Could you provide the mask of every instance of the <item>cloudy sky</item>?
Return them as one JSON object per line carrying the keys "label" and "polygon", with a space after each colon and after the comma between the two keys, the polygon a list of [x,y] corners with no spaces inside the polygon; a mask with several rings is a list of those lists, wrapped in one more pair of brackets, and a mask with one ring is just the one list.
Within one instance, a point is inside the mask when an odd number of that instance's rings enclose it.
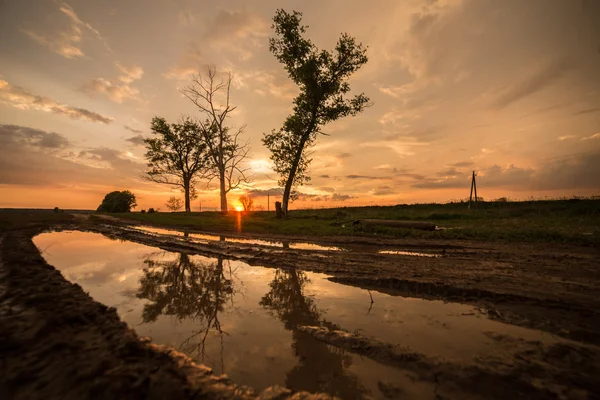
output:
{"label": "cloudy sky", "polygon": [[[246,134],[251,143],[252,191],[266,208],[265,190],[276,187],[267,152],[260,140],[263,134],[281,126],[297,92],[282,67],[267,50],[272,17],[277,7],[303,12],[309,35],[319,48],[332,48],[340,34],[346,31],[368,46],[369,63],[350,80],[354,92],[364,91],[375,104],[359,116],[338,121],[326,127],[313,151],[310,185],[302,188],[303,196],[293,207],[312,207],[445,201],[468,197],[471,171],[477,170],[479,194],[487,199],[505,196],[517,198],[600,194],[600,2],[595,0],[393,0],[351,1],[347,0],[291,1],[111,0],[99,1],[5,0],[0,2],[0,207],[96,208],[107,191],[129,189],[137,195],[140,208],[163,207],[168,197],[179,193],[140,179],[144,166],[143,137],[150,137],[150,121],[156,114],[174,122],[183,114],[197,116],[194,106],[177,90],[188,83],[191,75],[211,65],[234,74],[233,103],[239,107],[230,122],[232,126],[247,125]],[[204,209],[218,206],[217,192],[210,188],[199,193]],[[231,193],[230,204],[242,193]]]}

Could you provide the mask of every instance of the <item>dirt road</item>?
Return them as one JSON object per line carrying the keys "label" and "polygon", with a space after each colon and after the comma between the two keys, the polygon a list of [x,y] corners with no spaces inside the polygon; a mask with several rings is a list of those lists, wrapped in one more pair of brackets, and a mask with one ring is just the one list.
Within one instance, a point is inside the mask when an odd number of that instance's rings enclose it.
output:
{"label": "dirt road", "polygon": [[[568,340],[556,346],[511,341],[508,337],[494,337],[502,348],[511,349],[493,360],[483,360],[476,365],[449,364],[375,341],[338,332],[331,334],[307,327],[307,332],[332,345],[346,348],[377,361],[413,370],[417,378],[436,383],[436,398],[599,398],[595,382],[599,372],[600,316],[600,257],[597,249],[549,245],[512,245],[488,243],[361,240],[358,244],[346,238],[331,238],[327,244],[356,246],[353,252],[278,250],[265,246],[225,242],[193,243],[181,238],[145,234],[124,228],[118,221],[100,221],[80,217],[76,222],[54,226],[38,226],[6,233],[0,243],[0,315],[2,321],[0,332],[3,376],[0,381],[0,394],[8,394],[8,398],[148,398],[178,397],[183,398],[251,398],[259,395],[226,380],[212,377],[206,368],[196,367],[184,356],[140,340],[118,317],[115,311],[95,302],[78,286],[68,282],[51,266],[47,265],[31,241],[33,235],[47,229],[73,229],[101,233],[109,237],[138,242],[166,250],[238,259],[252,265],[281,268],[295,268],[329,274],[333,281],[400,296],[442,300],[474,305],[485,311],[491,319],[553,333]],[[374,253],[369,250],[370,243],[436,254],[440,257],[413,257]],[[292,395],[279,388],[262,394],[265,399],[279,392],[283,397]],[[391,398],[399,398],[401,390],[392,386],[388,387]]]}

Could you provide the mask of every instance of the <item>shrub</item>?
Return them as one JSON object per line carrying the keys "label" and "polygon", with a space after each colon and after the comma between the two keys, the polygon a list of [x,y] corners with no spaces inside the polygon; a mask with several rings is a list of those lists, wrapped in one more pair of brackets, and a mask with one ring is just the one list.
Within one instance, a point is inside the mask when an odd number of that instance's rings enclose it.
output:
{"label": "shrub", "polygon": [[173,212],[174,212],[182,208],[183,204],[183,201],[179,198],[173,196],[168,199],[168,200],[165,204],[166,207]]}
{"label": "shrub", "polygon": [[155,213],[155,209],[153,208],[149,208],[148,211],[148,213]]}
{"label": "shrub", "polygon": [[123,191],[114,191],[106,195],[101,204],[96,211],[101,212],[108,212],[112,213],[123,212],[130,212],[132,208],[136,206],[136,199],[134,194],[127,190]]}

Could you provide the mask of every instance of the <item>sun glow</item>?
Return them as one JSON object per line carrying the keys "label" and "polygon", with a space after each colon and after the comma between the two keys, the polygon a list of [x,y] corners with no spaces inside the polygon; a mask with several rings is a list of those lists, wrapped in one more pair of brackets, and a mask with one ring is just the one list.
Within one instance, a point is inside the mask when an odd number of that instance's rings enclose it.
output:
{"label": "sun glow", "polygon": [[242,212],[243,210],[243,206],[239,205],[237,205],[236,207],[235,205],[235,210],[239,212]]}

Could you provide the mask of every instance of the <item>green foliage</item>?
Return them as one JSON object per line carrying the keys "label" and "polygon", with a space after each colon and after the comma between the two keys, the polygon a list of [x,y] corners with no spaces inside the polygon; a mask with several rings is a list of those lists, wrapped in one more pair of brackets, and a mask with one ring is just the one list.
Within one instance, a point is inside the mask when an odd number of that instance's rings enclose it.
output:
{"label": "green foliage", "polygon": [[145,140],[147,165],[146,178],[154,182],[179,187],[184,191],[186,211],[190,211],[190,196],[195,194],[195,186],[197,177],[207,170],[209,163],[206,143],[202,126],[187,118],[182,119],[179,123],[168,124],[164,118],[154,117],[151,126],[152,133],[158,137]]}
{"label": "green foliage", "polygon": [[108,212],[113,213],[130,212],[132,207],[133,209],[136,205],[136,198],[134,194],[127,190],[123,191],[114,191],[106,195],[101,204],[96,211],[101,212]]}
{"label": "green foliage", "polygon": [[301,25],[301,13],[295,11],[291,14],[279,8],[273,19],[274,23],[275,37],[270,38],[270,50],[284,66],[289,76],[299,87],[300,93],[294,100],[294,112],[286,118],[283,127],[264,136],[263,143],[270,151],[275,170],[280,176],[279,184],[285,187],[283,203],[284,212],[287,212],[287,204],[293,189],[309,181],[307,170],[311,160],[304,151],[314,144],[322,126],[343,117],[356,115],[367,106],[369,99],[362,93],[350,98],[345,97],[350,90],[348,78],[368,61],[365,47],[347,34],[342,34],[333,51],[320,50],[308,39],[303,36],[306,30],[305,26]]}

